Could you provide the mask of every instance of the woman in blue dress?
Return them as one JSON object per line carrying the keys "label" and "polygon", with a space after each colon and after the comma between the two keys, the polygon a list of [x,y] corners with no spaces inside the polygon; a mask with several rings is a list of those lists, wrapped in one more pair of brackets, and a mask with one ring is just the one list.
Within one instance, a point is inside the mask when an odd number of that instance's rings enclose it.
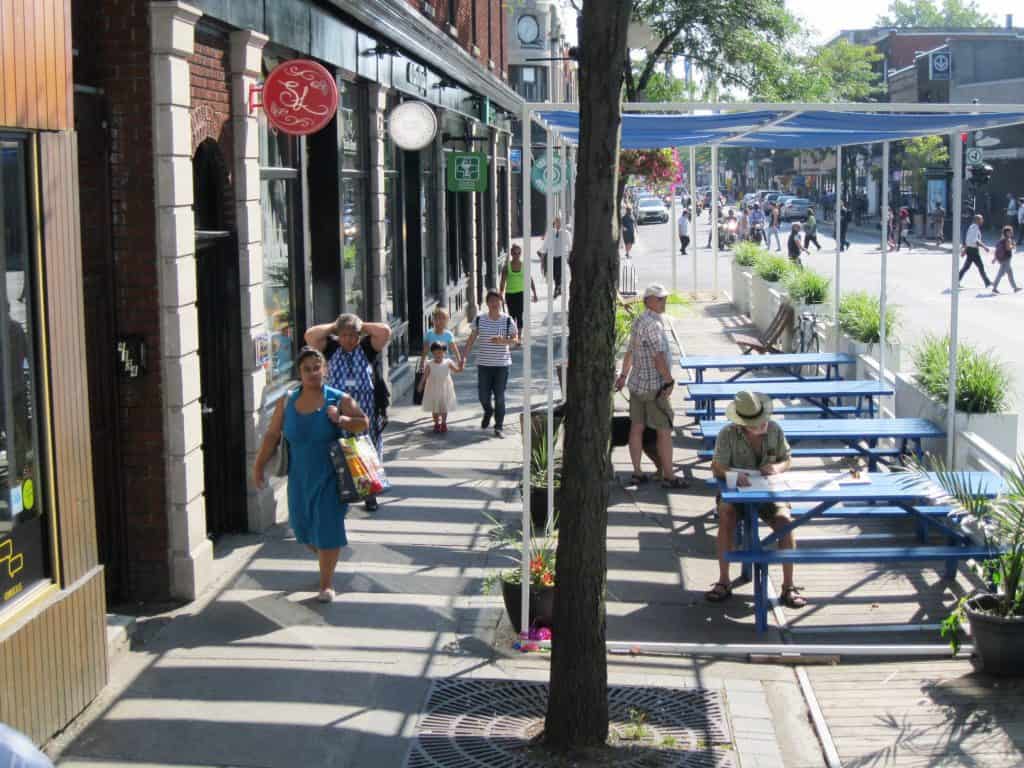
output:
{"label": "woman in blue dress", "polygon": [[253,482],[258,489],[265,486],[265,465],[283,436],[287,439],[289,452],[288,481],[289,522],[297,540],[318,555],[320,575],[318,600],[329,603],[334,598],[333,575],[341,547],[346,545],[345,518],[348,507],[339,500],[336,472],[330,458],[329,446],[344,433],[359,433],[367,430],[368,420],[354,399],[344,392],[325,386],[326,362],[320,350],[305,346],[298,355],[298,369],[303,385],[279,400],[253,467]]}
{"label": "woman in blue dress", "polygon": [[[350,394],[356,401],[369,420],[368,433],[377,450],[378,456],[383,463],[382,441],[383,415],[377,410],[373,370],[374,364],[390,340],[392,328],[386,323],[364,322],[355,314],[341,314],[335,322],[311,327],[305,332],[305,340],[308,345],[323,352],[327,362],[326,384]],[[373,512],[379,508],[375,495],[366,498],[366,509]]]}

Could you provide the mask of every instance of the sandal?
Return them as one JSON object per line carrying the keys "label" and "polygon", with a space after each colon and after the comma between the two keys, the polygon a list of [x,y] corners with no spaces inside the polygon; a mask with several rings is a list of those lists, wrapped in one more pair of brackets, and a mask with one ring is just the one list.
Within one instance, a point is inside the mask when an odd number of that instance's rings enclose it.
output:
{"label": "sandal", "polygon": [[807,604],[807,600],[799,594],[800,588],[793,586],[783,587],[781,595],[781,602],[787,607],[795,609],[804,608]]}
{"label": "sandal", "polygon": [[722,582],[717,582],[712,585],[712,589],[705,593],[705,597],[707,601],[716,603],[725,601],[732,596],[732,590],[730,585]]}
{"label": "sandal", "polygon": [[633,484],[639,484],[646,483],[650,479],[648,475],[644,473],[633,472],[630,477]]}
{"label": "sandal", "polygon": [[681,477],[675,476],[670,479],[662,481],[661,486],[664,489],[673,490],[677,490],[689,488],[689,482]]}

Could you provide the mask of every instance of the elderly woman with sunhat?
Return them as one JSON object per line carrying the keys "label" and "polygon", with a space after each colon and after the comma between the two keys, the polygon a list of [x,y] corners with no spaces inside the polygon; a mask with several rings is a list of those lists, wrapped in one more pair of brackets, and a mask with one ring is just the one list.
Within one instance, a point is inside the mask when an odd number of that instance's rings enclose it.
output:
{"label": "elderly woman with sunhat", "polygon": [[[720,431],[716,441],[711,470],[716,479],[725,481],[727,472],[738,471],[737,486],[750,485],[749,474],[776,475],[788,470],[792,464],[790,447],[780,426],[771,419],[773,401],[767,395],[741,390],[727,408],[726,415],[731,423]],[[705,595],[710,602],[722,602],[732,595],[729,565],[724,556],[733,546],[739,510],[732,504],[724,502],[719,498],[717,502],[719,521],[717,540],[717,553],[719,561],[719,579]],[[776,531],[792,522],[789,504],[769,502],[758,505],[757,511],[760,518]],[[805,606],[806,602],[793,582],[793,564],[783,564],[782,603],[796,609]],[[779,548],[794,548],[795,542],[791,532],[779,540]]]}

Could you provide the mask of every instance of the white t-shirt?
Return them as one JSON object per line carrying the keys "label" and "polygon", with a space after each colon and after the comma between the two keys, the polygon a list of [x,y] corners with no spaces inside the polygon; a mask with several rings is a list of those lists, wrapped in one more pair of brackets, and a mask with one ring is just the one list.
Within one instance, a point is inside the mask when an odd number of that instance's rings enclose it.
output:
{"label": "white t-shirt", "polygon": [[977,247],[979,242],[981,239],[981,232],[977,223],[972,223],[968,229],[965,237],[964,244],[967,247]]}
{"label": "white t-shirt", "polygon": [[553,259],[561,259],[567,257],[571,250],[571,234],[564,226],[558,230],[553,229],[548,232],[545,238],[544,245],[544,253],[546,254],[550,252]]}
{"label": "white t-shirt", "polygon": [[678,223],[678,235],[681,237],[689,237],[689,229],[690,225],[688,216],[684,214],[680,216]]}
{"label": "white t-shirt", "polygon": [[1019,225],[1024,225],[1024,205],[1020,205],[1018,209],[1018,214],[1017,219]]}

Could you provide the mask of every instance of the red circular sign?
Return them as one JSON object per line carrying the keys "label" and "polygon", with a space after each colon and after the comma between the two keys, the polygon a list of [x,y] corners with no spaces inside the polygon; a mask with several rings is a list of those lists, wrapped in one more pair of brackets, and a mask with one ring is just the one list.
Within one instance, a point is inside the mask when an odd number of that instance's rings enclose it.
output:
{"label": "red circular sign", "polygon": [[268,76],[263,86],[262,97],[263,108],[270,123],[280,131],[295,135],[307,135],[317,132],[329,123],[336,112],[339,99],[337,85],[332,74],[323,66],[314,61],[298,59],[285,62],[276,67]]}

